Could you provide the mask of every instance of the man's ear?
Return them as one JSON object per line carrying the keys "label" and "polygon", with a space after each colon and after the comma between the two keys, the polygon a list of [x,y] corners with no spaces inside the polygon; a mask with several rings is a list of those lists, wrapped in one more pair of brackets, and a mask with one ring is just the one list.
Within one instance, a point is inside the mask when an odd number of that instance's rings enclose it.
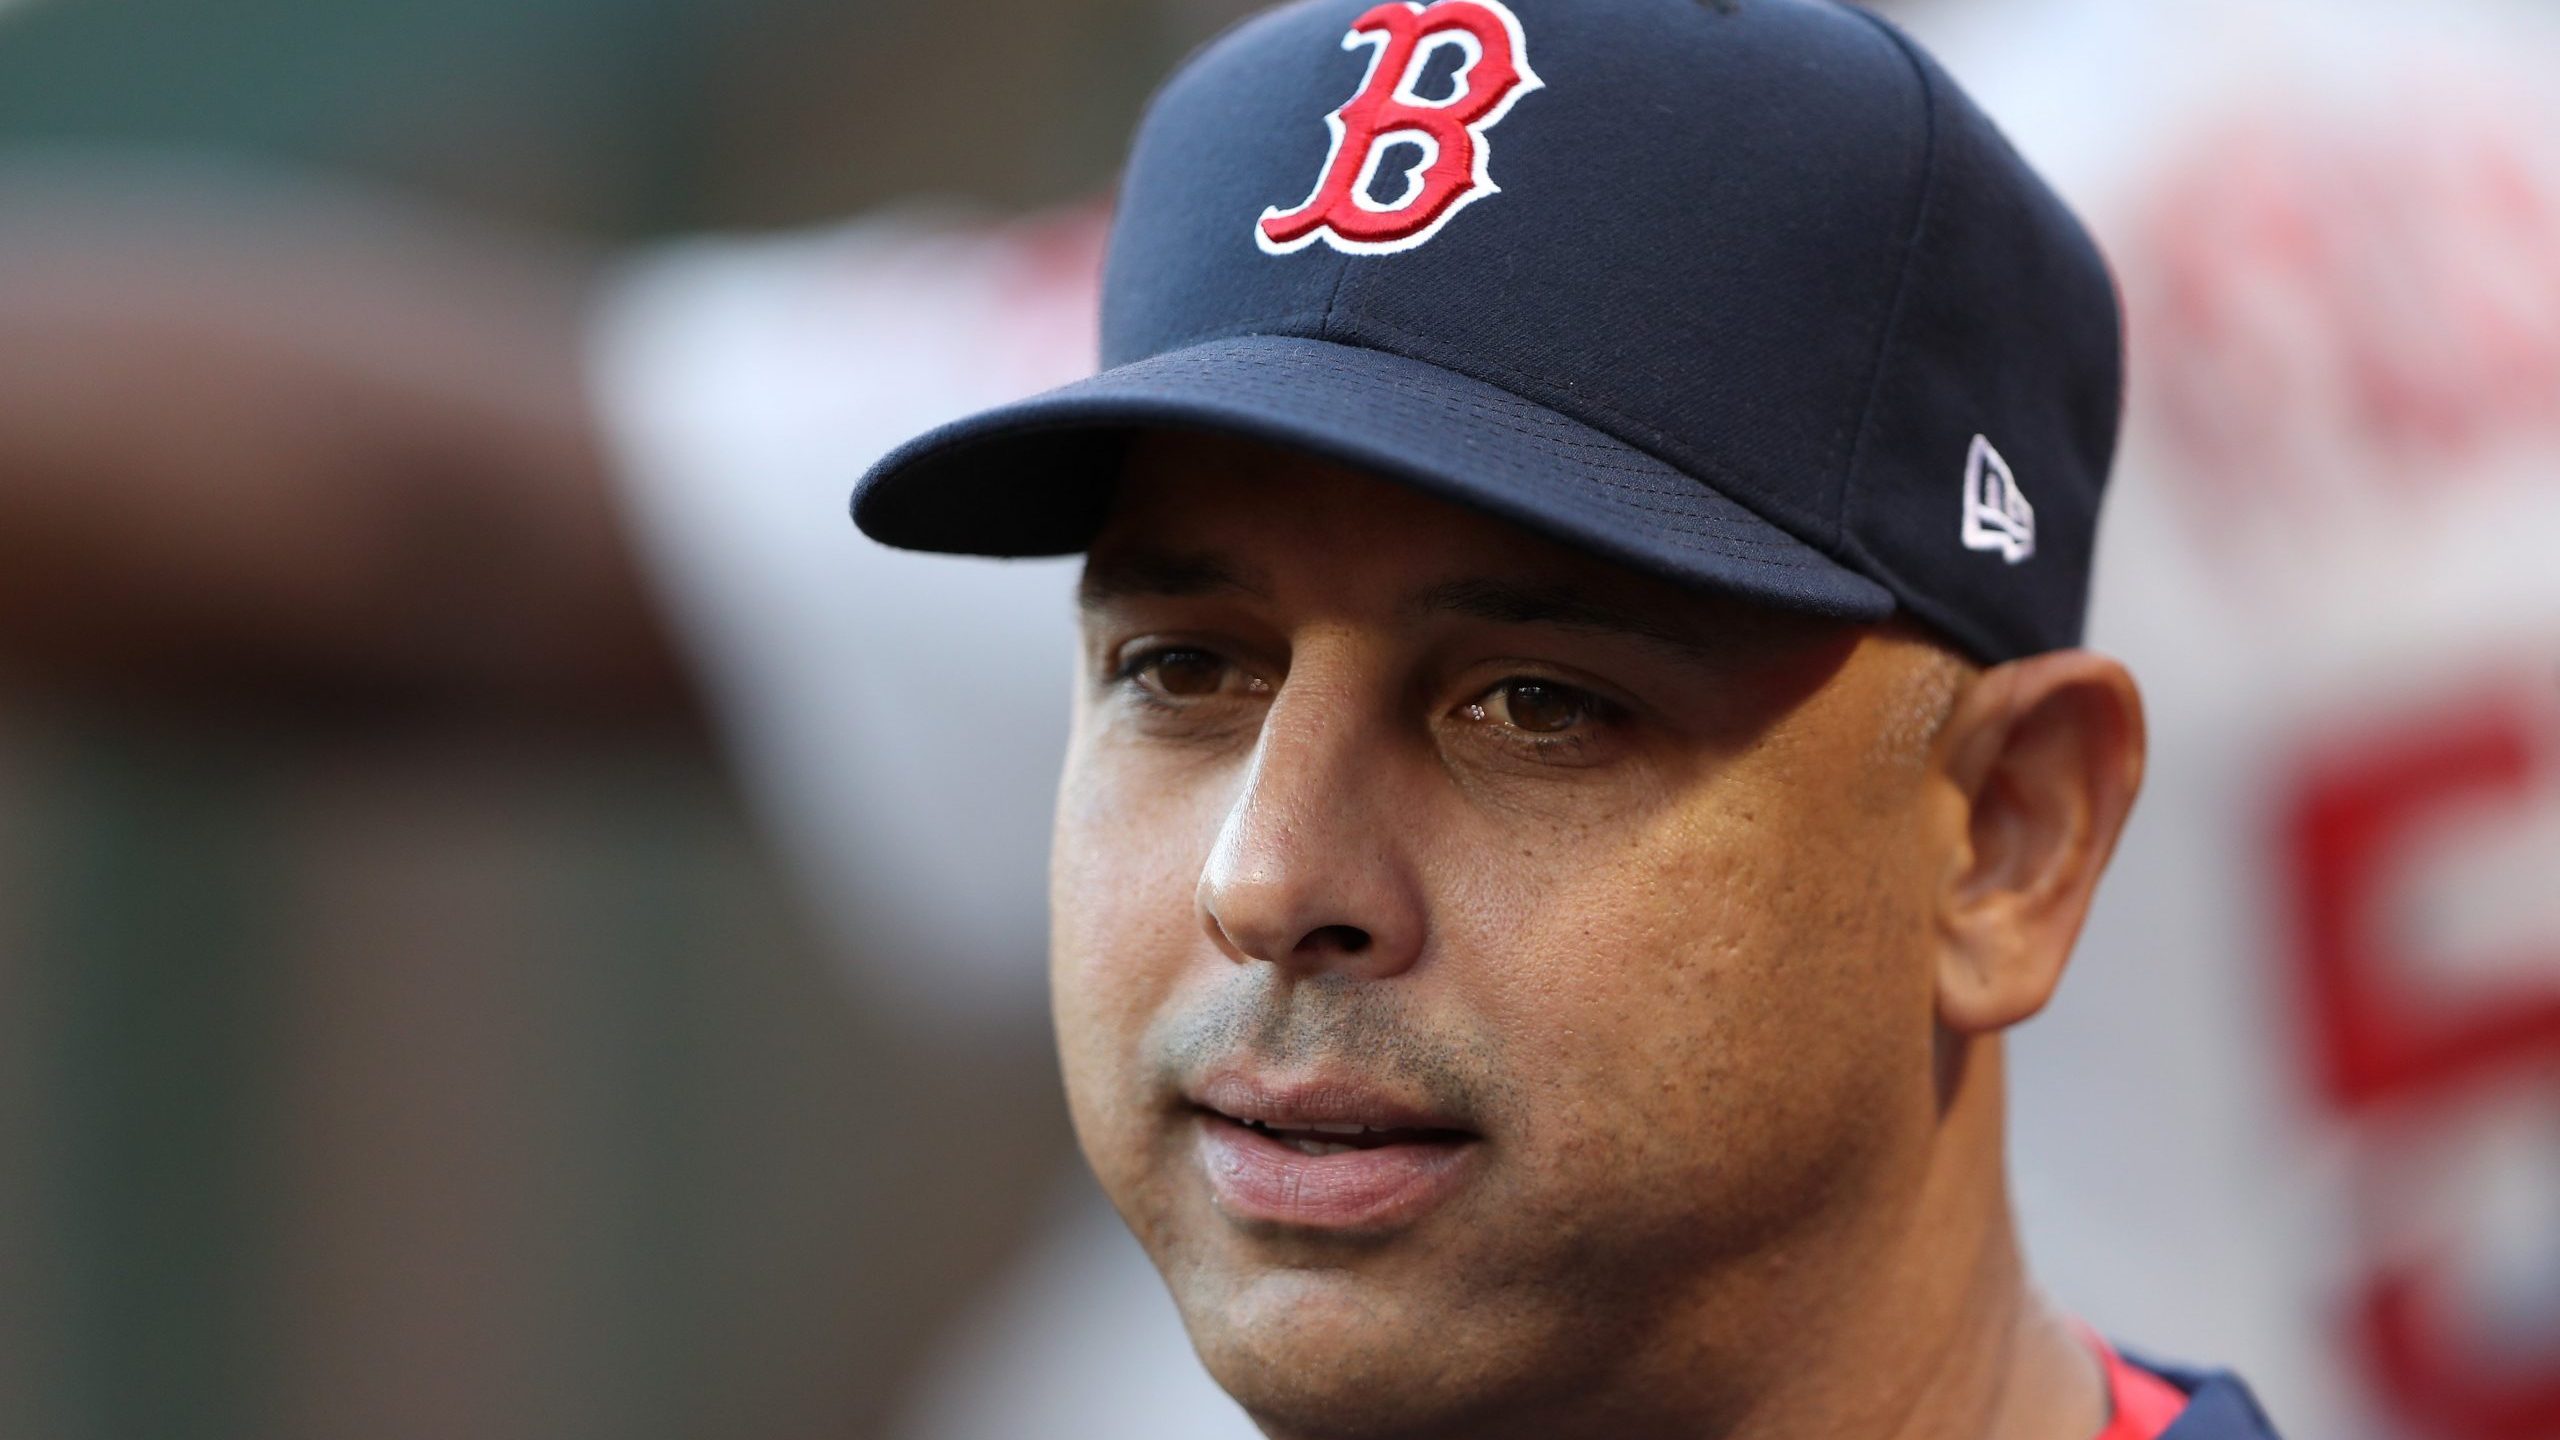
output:
{"label": "man's ear", "polygon": [[1996,1032],[2032,1016],[2049,1001],[2141,783],[2147,741],[2139,692],[2121,663],[2089,651],[2071,650],[2035,656],[1985,670],[1963,691],[1940,734],[1936,752],[1962,809],[1964,829],[1939,886],[1937,1004],[1940,1022],[1960,1034]]}

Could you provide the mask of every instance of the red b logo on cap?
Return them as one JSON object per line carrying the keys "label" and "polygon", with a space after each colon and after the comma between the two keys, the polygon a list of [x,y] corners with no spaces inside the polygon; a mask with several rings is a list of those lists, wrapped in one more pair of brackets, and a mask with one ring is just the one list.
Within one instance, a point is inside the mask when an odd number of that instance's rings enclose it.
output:
{"label": "red b logo on cap", "polygon": [[[1373,255],[1409,250],[1429,240],[1468,202],[1499,191],[1488,174],[1489,132],[1517,99],[1543,84],[1530,69],[1520,22],[1500,0],[1439,0],[1427,5],[1408,0],[1377,6],[1354,23],[1343,48],[1377,47],[1360,91],[1326,119],[1334,142],[1317,188],[1307,201],[1291,210],[1267,209],[1257,224],[1256,241],[1268,253],[1288,255],[1320,240],[1345,253]],[[1383,163],[1399,149],[1419,152],[1396,199],[1381,202],[1373,193]],[[1446,98],[1424,99],[1417,90],[1445,48],[1459,51],[1459,63]]]}

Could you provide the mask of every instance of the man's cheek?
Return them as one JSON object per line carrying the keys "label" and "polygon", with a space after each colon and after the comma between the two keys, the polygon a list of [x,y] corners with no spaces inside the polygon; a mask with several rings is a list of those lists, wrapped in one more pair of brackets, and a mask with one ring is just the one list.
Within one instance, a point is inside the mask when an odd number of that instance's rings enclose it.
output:
{"label": "man's cheek", "polygon": [[1151,906],[1143,890],[1108,871],[1065,861],[1057,868],[1060,902],[1054,907],[1051,972],[1052,998],[1062,1062],[1071,1089],[1098,1092],[1104,1084],[1123,1091],[1134,1089],[1142,1080],[1141,1040],[1179,957],[1168,954],[1170,938],[1162,933],[1161,902]]}
{"label": "man's cheek", "polygon": [[1059,1057],[1069,1114],[1079,1147],[1107,1196],[1145,1234],[1139,1215],[1154,1208],[1148,1194],[1160,1185],[1165,1162],[1167,1108],[1142,1053],[1148,992],[1125,950],[1106,943],[1084,943],[1078,936],[1062,933],[1057,940],[1058,959],[1052,970],[1053,1004]]}
{"label": "man's cheek", "polygon": [[1208,942],[1194,919],[1197,872],[1156,816],[1105,803],[1108,797],[1081,788],[1073,770],[1063,792],[1052,866],[1051,984],[1061,1060],[1081,1137],[1095,1144],[1144,1144],[1142,1132],[1157,1121],[1166,1099],[1144,1053],[1146,1033],[1169,1005],[1185,971],[1198,963]]}
{"label": "man's cheek", "polygon": [[1200,845],[1186,842],[1188,809],[1101,746],[1102,753],[1072,753],[1061,791],[1052,849],[1051,882],[1053,981],[1059,986],[1118,986],[1135,973],[1171,962],[1191,929]]}
{"label": "man's cheek", "polygon": [[1502,1029],[1518,1038],[1518,1070],[1540,1149],[1557,1165],[1670,1173],[1700,1164],[1699,1151],[1745,1141],[1732,1130],[1737,1080],[1762,1083],[1754,1068],[1787,1065],[1791,1030],[1784,993],[1800,915],[1785,902],[1785,882],[1743,849],[1700,847],[1677,853],[1654,849],[1641,863],[1591,868],[1546,888],[1518,939],[1517,959],[1489,984]]}

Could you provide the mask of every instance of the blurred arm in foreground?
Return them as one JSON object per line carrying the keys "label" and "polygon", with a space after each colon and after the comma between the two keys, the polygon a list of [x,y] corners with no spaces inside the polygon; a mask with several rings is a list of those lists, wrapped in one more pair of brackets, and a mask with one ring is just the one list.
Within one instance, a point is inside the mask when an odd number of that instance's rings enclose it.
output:
{"label": "blurred arm in foreground", "polygon": [[820,914],[863,961],[862,977],[971,1022],[1025,1023],[1039,1012],[1047,802],[1056,771],[1072,640],[1071,565],[950,567],[860,542],[844,513],[852,483],[886,446],[941,419],[1070,380],[1090,366],[1102,217],[1090,209],[1006,225],[913,214],[768,237],[691,239],[607,260],[338,185],[225,166],[79,158],[0,161],[0,677],[84,694],[308,708],[370,703],[394,712],[540,714],[589,723],[686,714],[697,693],[720,722],[745,786]]}
{"label": "blurred arm in foreground", "polygon": [[619,525],[579,371],[584,259],[522,237],[483,231],[359,192],[313,188],[230,167],[69,157],[0,162],[0,667],[20,682],[138,699],[196,695],[265,702],[374,700],[625,717],[681,712],[687,689]]}

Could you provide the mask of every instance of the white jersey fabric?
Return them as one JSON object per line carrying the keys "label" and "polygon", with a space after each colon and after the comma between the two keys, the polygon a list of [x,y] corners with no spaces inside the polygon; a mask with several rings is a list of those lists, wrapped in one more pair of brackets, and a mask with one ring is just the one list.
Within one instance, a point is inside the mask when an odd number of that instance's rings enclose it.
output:
{"label": "white jersey fabric", "polygon": [[926,1006],[943,1018],[1015,1018],[1044,1004],[1046,818],[1062,755],[1073,645],[1072,562],[959,559],[892,551],[861,538],[847,515],[852,484],[886,449],[934,424],[1087,374],[1096,345],[1093,296],[1103,217],[1091,212],[996,228],[921,212],[781,238],[692,241],[628,262],[596,306],[589,363],[604,431],[623,483],[633,533],[723,719],[745,781],[819,911],[863,961],[850,978],[889,1003]]}
{"label": "white jersey fabric", "polygon": [[[2292,1435],[2506,1440],[2560,1433],[2560,741],[2560,356],[2560,120],[2547,79],[2560,48],[2550,7],[2518,0],[1935,0],[1902,14],[2094,227],[2124,282],[2134,358],[2128,426],[2102,539],[2091,640],[2130,662],[2149,700],[2155,759],[2145,794],[2056,1006],[2015,1038],[2012,1151],[2035,1269],[2058,1300],[2135,1346],[2240,1368]],[[1041,1004],[1042,856],[1066,699],[1072,567],[901,556],[859,539],[843,515],[849,484],[873,456],[932,422],[1072,376],[1090,362],[1091,231],[956,229],[910,219],[787,239],[691,244],[633,265],[598,309],[595,374],[640,533],[727,716],[746,774],[879,1002],[1011,1016]],[[1198,1370],[1151,1269],[1087,1186],[1062,1199],[1059,1227],[925,1387],[908,1432],[918,1440],[1251,1435]]]}
{"label": "white jersey fabric", "polygon": [[[1074,561],[1008,562],[903,554],[861,538],[846,515],[851,484],[877,455],[930,425],[1074,378],[1092,368],[1101,218],[1086,213],[1000,227],[917,213],[788,237],[691,241],[629,262],[599,295],[589,349],[597,409],[624,488],[631,527],[718,711],[750,795],[845,954],[857,1002],[914,1008],[941,1023],[1019,1025],[1045,1007],[1045,858],[1072,671]],[[1198,1365],[1154,1269],[1088,1180],[1065,1189],[1050,1233],[920,1389],[906,1432],[923,1440],[1221,1440],[1258,1434]]]}

